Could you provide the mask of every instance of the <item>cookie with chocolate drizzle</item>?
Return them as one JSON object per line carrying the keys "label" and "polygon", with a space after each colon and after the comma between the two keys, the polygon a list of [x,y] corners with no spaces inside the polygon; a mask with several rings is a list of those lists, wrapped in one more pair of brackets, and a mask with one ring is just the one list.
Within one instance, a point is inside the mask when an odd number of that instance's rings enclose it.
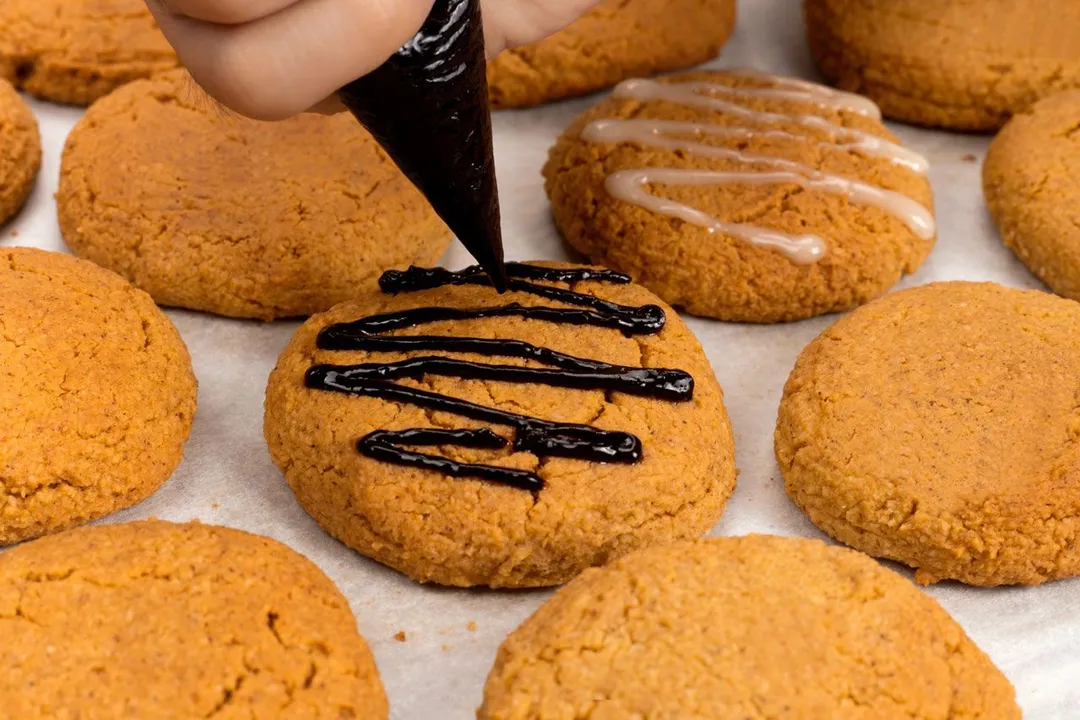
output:
{"label": "cookie with chocolate drizzle", "polygon": [[773,322],[799,319],[852,308],[884,293],[906,274],[916,271],[931,250],[936,233],[926,159],[899,144],[881,124],[879,109],[866,98],[803,81],[745,70],[696,72],[657,80],[630,80],[618,85],[612,96],[576,120],[552,149],[544,172],[557,223],[570,244],[596,262],[627,273],[671,303],[699,315],[734,321]]}
{"label": "cookie with chocolate drizzle", "polygon": [[508,293],[499,295],[478,267],[452,272],[437,268],[385,273],[380,289],[311,319],[298,331],[269,379],[264,430],[272,455],[302,504],[328,532],[362,553],[422,581],[458,586],[527,587],[561,584],[583,570],[647,545],[698,536],[714,525],[735,485],[733,440],[720,389],[699,343],[672,310],[621,273],[582,266],[507,264]]}

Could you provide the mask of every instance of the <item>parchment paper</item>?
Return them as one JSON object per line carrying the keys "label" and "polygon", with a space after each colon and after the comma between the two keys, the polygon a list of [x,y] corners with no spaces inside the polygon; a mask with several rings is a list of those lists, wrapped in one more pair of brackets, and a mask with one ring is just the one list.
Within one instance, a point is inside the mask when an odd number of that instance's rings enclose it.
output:
{"label": "parchment paper", "polygon": [[[198,414],[183,464],[163,489],[139,506],[111,517],[109,522],[154,517],[181,521],[195,518],[267,535],[283,541],[319,564],[348,596],[361,630],[373,648],[396,718],[473,718],[486,676],[501,640],[549,596],[547,592],[497,592],[448,590],[420,586],[329,539],[298,505],[268,455],[262,435],[262,410],[266,376],[298,324],[233,321],[190,312],[168,311],[189,346],[200,385]],[[833,320],[829,318],[776,326],[745,326],[688,318],[690,326],[704,344],[722,386],[736,433],[739,486],[714,534],[734,535],[757,532],[824,538],[786,498],[773,455],[772,436],[781,389],[799,351]],[[1080,719],[1080,579],[1026,589],[975,589],[948,582],[929,589],[1013,681],[1027,719]],[[893,124],[892,128],[906,144],[930,156],[939,225],[939,243],[923,268],[901,286],[946,279],[984,279],[1029,289],[1040,286],[1001,243],[984,208],[978,172],[989,138],[920,130]],[[508,259],[570,258],[552,223],[539,172],[550,144],[575,115],[596,101],[592,98],[528,111],[499,113],[495,119],[495,137]],[[760,69],[818,79],[805,46],[799,0],[741,0],[738,28],[716,65]],[[45,146],[44,168],[29,206],[0,236],[2,245],[30,245],[62,251],[53,202],[63,141],[81,112],[35,101]],[[451,268],[469,264],[467,253],[455,246],[443,260]]]}

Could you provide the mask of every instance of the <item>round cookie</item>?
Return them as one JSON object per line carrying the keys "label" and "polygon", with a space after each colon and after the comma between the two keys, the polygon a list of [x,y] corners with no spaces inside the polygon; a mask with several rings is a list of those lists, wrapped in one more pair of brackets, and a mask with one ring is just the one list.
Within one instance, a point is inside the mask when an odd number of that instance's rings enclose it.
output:
{"label": "round cookie", "polygon": [[1080,135],[1075,131],[1080,124],[1080,91],[1071,91],[1047,97],[1029,110],[1014,117],[992,141],[983,166],[983,186],[987,204],[1006,244],[1032,272],[1055,292],[1075,300],[1080,300],[1080,215],[1076,210],[1080,195],[1075,179],[1080,171]]}
{"label": "round cookie", "polygon": [[810,540],[750,536],[687,542],[641,551],[603,568],[589,570],[560,590],[502,644],[486,685],[480,720],[524,720],[544,718],[812,718],[906,720],[911,718],[1017,720],[1021,717],[1011,684],[933,599],[861,554]]}
{"label": "round cookie", "polygon": [[196,383],[187,349],[171,322],[148,297],[112,273],[70,256],[27,248],[0,248],[0,367],[5,375],[0,390],[0,515],[0,546],[76,526],[139,502],[159,488],[179,464],[196,408]]}
{"label": "round cookie", "polygon": [[534,44],[504,51],[488,63],[488,77],[491,101],[494,108],[528,107],[554,100],[585,94],[611,86],[629,77],[651,75],[697,65],[715,57],[730,35],[735,23],[736,10],[734,0],[603,0],[575,22],[551,36]]}
{"label": "round cookie", "polygon": [[0,78],[0,225],[6,223],[22,208],[32,191],[36,177],[41,165],[42,149],[37,123],[30,109],[10,84]]}
{"label": "round cookie", "polygon": [[920,125],[970,131],[989,131],[1000,127],[1012,114],[1026,109],[1039,98],[1055,91],[1080,86],[1080,5],[1069,0],[1032,0],[1021,3],[1005,0],[804,0],[809,45],[823,74],[840,88],[865,94],[879,103],[887,117]]}
{"label": "round cookie", "polygon": [[556,223],[570,244],[594,262],[628,273],[668,302],[694,314],[734,321],[778,323],[848,309],[878,296],[921,265],[933,246],[935,231],[926,159],[900,146],[880,122],[876,107],[868,100],[800,80],[744,71],[698,71],[660,80],[634,80],[621,83],[612,96],[578,118],[551,149],[544,173]]}
{"label": "round cookie", "polygon": [[179,66],[177,56],[158,28],[143,0],[4,0],[0,5],[0,77],[9,80],[19,88],[44,99],[75,105],[88,105],[121,85]]}
{"label": "round cookie", "polygon": [[0,660],[6,669],[0,680],[0,697],[7,717],[260,717],[388,718],[387,701],[370,651],[359,634],[345,598],[316,566],[277,541],[222,527],[152,521],[77,529],[0,554]]}
{"label": "round cookie", "polygon": [[803,351],[783,392],[775,438],[776,455],[791,499],[824,531],[854,548],[916,568],[916,580],[923,584],[951,578],[974,585],[1032,584],[1080,574],[1080,482],[1080,420],[1076,410],[1080,389],[1080,305],[1045,293],[1012,289],[990,284],[951,282],[923,286],[888,296],[838,321]]}
{"label": "round cookie", "polygon": [[159,304],[202,310],[229,316],[267,319],[307,315],[327,309],[375,283],[381,270],[436,260],[448,246],[450,234],[427,203],[365,131],[349,116],[304,115],[278,123],[263,123],[225,115],[195,88],[182,70],[152,79],[134,82],[96,103],[67,138],[57,199],[60,225],[65,241],[77,254],[115,271],[152,295]]}
{"label": "round cookie", "polygon": [[714,525],[735,485],[733,437],[719,387],[700,345],[676,314],[622,275],[578,266],[509,265],[511,291],[499,296],[475,267],[457,274],[438,269],[389,274],[382,280],[387,293],[371,292],[304,323],[280,357],[267,389],[265,431],[271,454],[302,505],[330,534],[366,555],[420,581],[459,586],[525,587],[561,584],[583,570],[646,545],[699,536]]}

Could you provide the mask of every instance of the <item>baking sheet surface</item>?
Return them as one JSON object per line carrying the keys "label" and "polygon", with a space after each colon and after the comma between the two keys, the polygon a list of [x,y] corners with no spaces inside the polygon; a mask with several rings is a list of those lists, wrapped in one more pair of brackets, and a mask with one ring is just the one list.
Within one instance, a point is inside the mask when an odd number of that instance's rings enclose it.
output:
{"label": "baking sheet surface", "polygon": [[[395,718],[473,718],[499,642],[548,596],[547,592],[480,592],[423,587],[362,557],[325,535],[298,505],[268,455],[262,435],[262,408],[266,378],[297,324],[235,321],[172,309],[168,312],[190,347],[200,384],[198,413],[183,464],[162,490],[136,508],[117,514],[110,522],[153,517],[181,521],[195,518],[267,535],[285,542],[319,564],[348,596],[362,632],[375,652]],[[799,351],[832,321],[829,317],[779,326],[743,326],[689,318],[690,326],[703,343],[723,387],[736,434],[739,486],[713,534],[734,535],[756,532],[823,537],[787,499],[772,452],[772,435],[781,389]],[[1048,720],[1080,718],[1080,579],[1031,588],[975,589],[948,582],[929,589],[1013,681],[1027,719]],[[948,279],[982,279],[1025,288],[1040,286],[1001,244],[984,207],[978,173],[989,138],[928,131],[892,124],[902,141],[930,157],[939,228],[938,245],[923,268],[900,287]],[[495,139],[508,259],[570,259],[551,221],[540,172],[548,147],[573,117],[596,100],[591,98],[528,111],[499,113],[495,119]],[[801,3],[796,0],[741,0],[739,27],[716,66],[749,67],[817,79],[802,35]],[[44,167],[29,207],[0,236],[2,245],[30,245],[62,251],[53,200],[64,138],[82,112],[35,101],[45,147]],[[443,260],[455,269],[469,263],[467,253],[455,246]]]}

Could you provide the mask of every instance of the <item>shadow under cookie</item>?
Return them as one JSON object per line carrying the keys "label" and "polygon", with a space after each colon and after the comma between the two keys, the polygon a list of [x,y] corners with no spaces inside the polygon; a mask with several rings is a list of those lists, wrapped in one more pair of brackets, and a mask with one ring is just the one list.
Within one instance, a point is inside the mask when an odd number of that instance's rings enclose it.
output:
{"label": "shadow under cookie", "polygon": [[9,80],[22,90],[44,99],[75,105],[88,105],[123,84],[174,68],[179,64],[176,54],[158,28],[143,0],[5,0],[0,5],[0,77]]}
{"label": "shadow under cookie", "polygon": [[0,395],[0,545],[11,544],[85,523],[138,503],[159,488],[179,465],[196,409],[196,383],[187,349],[173,325],[148,296],[112,273],[68,255],[27,248],[0,249],[0,367],[5,376]]}
{"label": "shadow under cookie", "polygon": [[735,485],[733,436],[719,387],[700,345],[675,313],[623,275],[594,268],[509,264],[510,292],[500,296],[476,268],[459,273],[420,268],[383,277],[384,294],[372,291],[306,322],[280,357],[267,388],[265,431],[271,454],[302,505],[328,532],[362,553],[421,581],[460,586],[529,587],[561,584],[582,570],[646,545],[699,536],[714,525]]}
{"label": "shadow under cookie", "polygon": [[612,96],[578,118],[551,149],[544,173],[556,223],[569,244],[599,264],[626,272],[671,304],[695,314],[732,321],[777,323],[849,309],[883,294],[906,274],[916,271],[932,249],[936,233],[926,158],[899,145],[881,123],[877,107],[869,100],[801,80],[742,70],[693,72],[658,80],[632,80],[619,84]]}
{"label": "shadow under cookie", "polygon": [[542,718],[960,718],[1020,720],[1012,685],[936,601],[862,554],[810,540],[760,536],[691,541],[636,552],[603,568],[588,570],[557,593],[505,640],[487,679],[480,720],[538,720]]}
{"label": "shadow under cookie", "polygon": [[237,716],[267,718],[288,716],[387,719],[387,702],[371,652],[358,633],[346,599],[316,565],[274,540],[223,527],[151,521],[78,529],[9,550],[0,557],[0,661],[6,669],[0,678],[4,714],[11,718],[78,717],[143,718]]}
{"label": "shadow under cookie", "polygon": [[66,140],[57,199],[60,225],[64,240],[77,254],[117,272],[151,294],[158,303],[231,316],[267,319],[307,315],[324,310],[374,285],[384,269],[435,261],[447,247],[451,235],[428,204],[351,116],[302,115],[279,123],[264,123],[228,115],[198,90],[182,70],[151,79],[132,83],[94,104]]}
{"label": "shadow under cookie", "polygon": [[776,455],[790,497],[814,523],[840,541],[875,556],[899,561],[916,569],[915,579],[924,584],[950,578],[974,585],[1034,584],[1080,574],[1080,483],[1077,478],[1080,467],[1080,305],[1046,293],[1013,289],[989,283],[945,282],[891,294],[839,320],[803,351],[786,385],[779,409],[775,440]]}

